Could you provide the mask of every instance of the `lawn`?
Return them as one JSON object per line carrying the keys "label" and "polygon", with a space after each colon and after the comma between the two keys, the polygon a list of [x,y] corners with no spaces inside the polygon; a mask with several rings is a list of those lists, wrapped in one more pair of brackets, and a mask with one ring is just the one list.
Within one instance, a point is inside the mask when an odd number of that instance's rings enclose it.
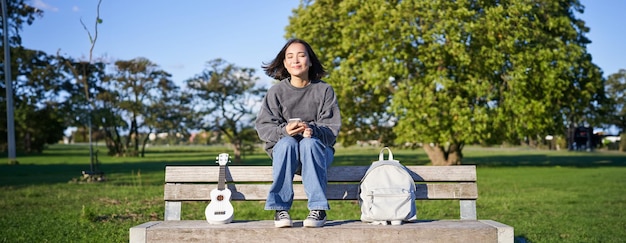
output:
{"label": "lawn", "polygon": [[[189,147],[150,147],[145,158],[128,158],[110,157],[99,153],[100,168],[106,175],[106,182],[86,183],[80,180],[81,171],[89,170],[89,150],[85,145],[54,145],[39,155],[18,155],[19,165],[0,164],[0,226],[2,230],[0,242],[128,242],[128,228],[152,220],[163,220],[164,203],[162,199],[164,168],[166,164],[214,164],[217,153],[230,152],[228,148],[207,146]],[[514,227],[517,242],[622,242],[626,237],[626,153],[549,151],[524,148],[489,148],[465,147],[463,164],[477,164],[479,195],[477,210],[479,219],[492,219]],[[418,219],[458,219],[458,202],[418,201]],[[337,149],[335,165],[367,164],[378,158],[378,149],[350,147]],[[258,202],[233,202],[236,210],[235,219],[271,219],[271,212],[263,211],[263,204]],[[330,219],[358,219],[358,205],[352,202],[331,202]],[[428,164],[427,156],[420,150],[394,150],[394,157],[406,164]],[[203,219],[207,201],[183,205],[183,219]],[[261,151],[244,157],[243,164],[270,165],[270,160]],[[292,216],[296,219],[305,217],[307,211],[304,203],[295,203]]]}

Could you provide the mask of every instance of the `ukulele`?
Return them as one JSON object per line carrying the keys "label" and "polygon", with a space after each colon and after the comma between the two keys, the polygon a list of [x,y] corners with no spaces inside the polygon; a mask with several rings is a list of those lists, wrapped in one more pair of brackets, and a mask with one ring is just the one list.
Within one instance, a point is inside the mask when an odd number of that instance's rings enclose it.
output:
{"label": "ukulele", "polygon": [[218,187],[214,189],[210,192],[210,196],[211,200],[207,206],[205,210],[206,219],[208,223],[213,224],[226,224],[231,222],[233,218],[233,207],[230,201],[231,199],[231,190],[225,187],[225,169],[226,165],[229,161],[229,155],[226,153],[220,153],[217,158],[217,163],[220,165]]}

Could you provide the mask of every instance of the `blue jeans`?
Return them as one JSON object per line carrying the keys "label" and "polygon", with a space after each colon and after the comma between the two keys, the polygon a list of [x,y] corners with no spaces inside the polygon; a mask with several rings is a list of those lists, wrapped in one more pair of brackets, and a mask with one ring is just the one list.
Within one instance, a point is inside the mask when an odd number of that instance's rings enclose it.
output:
{"label": "blue jeans", "polygon": [[330,208],[326,197],[327,175],[327,170],[333,162],[334,156],[334,149],[325,145],[318,138],[303,138],[299,141],[293,137],[284,137],[277,142],[273,148],[272,156],[273,176],[273,182],[271,186],[265,206],[265,210],[289,210],[292,206],[294,194],[293,185],[293,179],[297,169],[301,165],[302,182],[308,199],[308,210],[329,210]]}

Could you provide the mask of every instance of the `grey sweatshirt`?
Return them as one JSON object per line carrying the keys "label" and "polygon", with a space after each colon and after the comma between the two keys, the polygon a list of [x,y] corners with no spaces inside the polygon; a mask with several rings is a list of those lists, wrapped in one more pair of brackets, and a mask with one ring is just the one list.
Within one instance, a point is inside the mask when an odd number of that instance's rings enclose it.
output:
{"label": "grey sweatshirt", "polygon": [[282,137],[289,136],[286,132],[285,127],[289,119],[294,118],[300,118],[307,123],[309,127],[313,129],[313,136],[319,139],[326,145],[332,148],[334,145],[341,126],[341,118],[336,96],[332,87],[324,81],[318,80],[313,81],[308,85],[302,88],[298,88],[291,85],[288,79],[284,79],[270,88],[265,97],[255,122],[255,128],[261,140],[265,142],[265,149],[268,155],[272,156],[272,148]]}

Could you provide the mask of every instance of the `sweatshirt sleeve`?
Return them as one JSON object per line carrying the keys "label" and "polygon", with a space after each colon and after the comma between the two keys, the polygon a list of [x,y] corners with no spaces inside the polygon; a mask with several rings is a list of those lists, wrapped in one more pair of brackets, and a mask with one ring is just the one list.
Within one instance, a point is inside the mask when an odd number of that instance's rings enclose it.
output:
{"label": "sweatshirt sleeve", "polygon": [[334,91],[331,86],[328,86],[324,94],[324,98],[321,109],[321,111],[318,115],[317,120],[318,121],[309,123],[309,127],[313,128],[313,136],[318,138],[326,145],[331,147],[335,145],[336,141],[341,125],[341,117],[336,95]]}
{"label": "sweatshirt sleeve", "polygon": [[255,121],[255,125],[259,138],[263,141],[267,143],[266,147],[271,148],[281,137],[287,136],[286,131],[284,128],[286,124],[284,120],[279,114],[279,104],[274,93],[271,89],[264,98],[262,102],[261,107],[258,113]]}

